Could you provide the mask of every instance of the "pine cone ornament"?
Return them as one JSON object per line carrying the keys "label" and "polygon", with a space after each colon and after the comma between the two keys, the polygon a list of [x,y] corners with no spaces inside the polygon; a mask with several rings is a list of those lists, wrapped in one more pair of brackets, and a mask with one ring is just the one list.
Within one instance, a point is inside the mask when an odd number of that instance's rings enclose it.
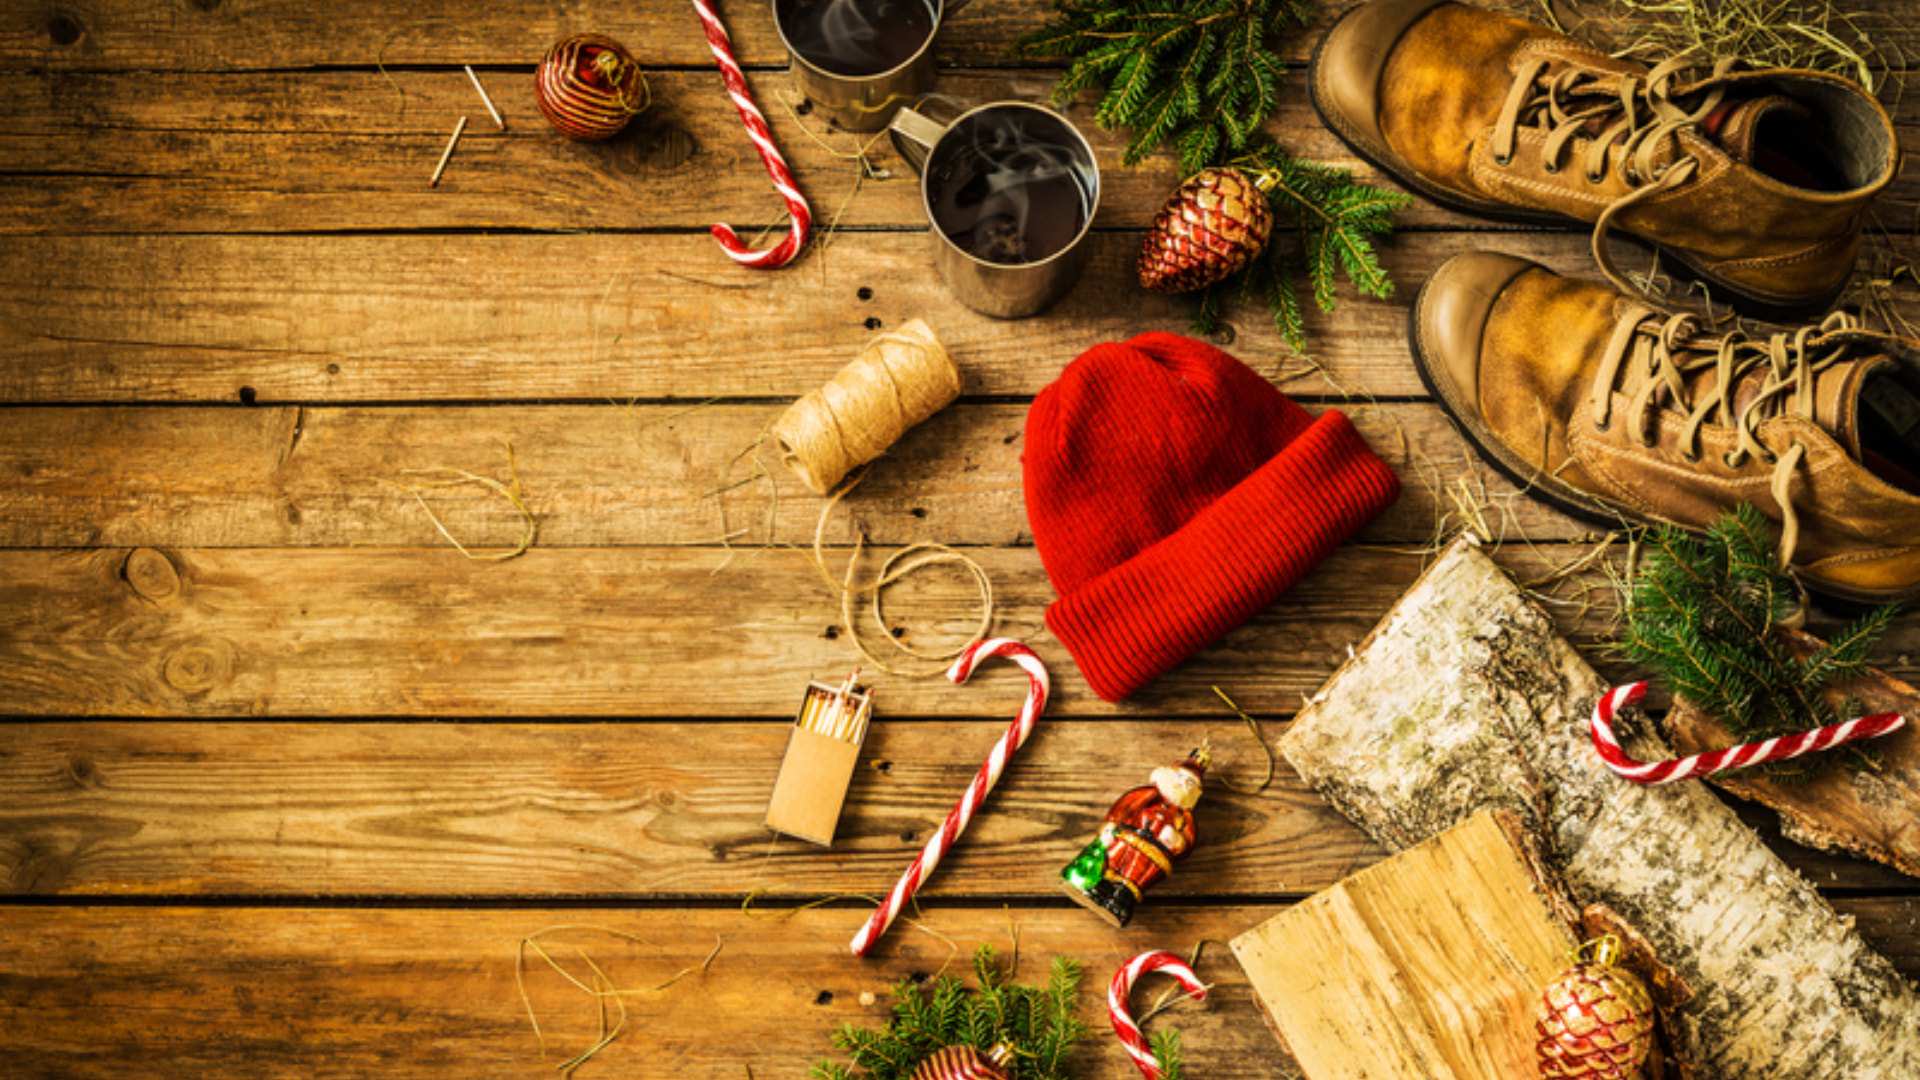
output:
{"label": "pine cone ornament", "polygon": [[1004,1064],[1012,1057],[1012,1047],[1003,1043],[984,1053],[972,1047],[954,1046],[939,1050],[922,1062],[912,1075],[912,1080],[1011,1080]]}
{"label": "pine cone ornament", "polygon": [[[1655,1017],[1651,995],[1643,982],[1630,971],[1614,966],[1620,944],[1610,935],[1576,949],[1574,965],[1555,979],[1544,991],[1536,1025],[1539,1072],[1544,1079],[1577,1078],[1584,1080],[1636,1080],[1651,1050]],[[1592,960],[1581,959],[1591,951]]]}
{"label": "pine cone ornament", "polygon": [[1139,283],[1148,290],[1171,293],[1188,292],[1208,286],[1242,269],[1265,247],[1272,229],[1272,216],[1266,195],[1247,174],[1237,168],[1207,168],[1182,182],[1157,214],[1145,240],[1138,264]]}

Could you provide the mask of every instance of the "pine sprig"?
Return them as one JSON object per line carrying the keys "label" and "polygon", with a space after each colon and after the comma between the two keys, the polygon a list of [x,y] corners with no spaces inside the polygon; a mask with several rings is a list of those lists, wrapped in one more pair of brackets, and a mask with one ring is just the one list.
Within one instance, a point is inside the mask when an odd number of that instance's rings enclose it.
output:
{"label": "pine sprig", "polygon": [[1188,173],[1210,165],[1222,150],[1240,152],[1277,107],[1286,64],[1271,44],[1281,31],[1307,26],[1312,8],[1300,0],[1200,0],[1183,4],[1169,0],[1056,0],[1057,19],[1019,42],[1025,56],[1069,59],[1069,68],[1054,90],[1055,101],[1063,104],[1085,88],[1105,88],[1094,117],[1103,127],[1131,129],[1134,134],[1125,153],[1126,164],[1136,164],[1167,139],[1173,139]]}
{"label": "pine sprig", "polygon": [[[1720,721],[1741,742],[1767,738],[1840,722],[1829,690],[1835,682],[1860,673],[1897,612],[1891,605],[1869,612],[1810,655],[1802,655],[1779,630],[1800,606],[1799,589],[1775,559],[1772,529],[1756,509],[1743,503],[1717,521],[1702,538],[1670,528],[1655,530],[1649,538],[1649,552],[1633,584],[1626,630],[1617,648],[1627,660],[1654,669],[1672,690]],[[1822,760],[1817,757],[1777,763],[1766,767],[1776,777],[1810,776]],[[1852,760],[1871,761],[1870,753],[1859,752]]]}
{"label": "pine sprig", "polygon": [[[1130,165],[1169,145],[1186,175],[1229,162],[1262,178],[1275,212],[1276,237],[1267,253],[1234,280],[1216,286],[1202,299],[1194,325],[1203,334],[1217,328],[1225,288],[1265,302],[1282,337],[1298,352],[1306,349],[1304,306],[1296,282],[1304,276],[1316,307],[1331,312],[1343,277],[1363,295],[1384,299],[1394,287],[1375,251],[1374,241],[1393,232],[1392,215],[1411,201],[1403,194],[1361,183],[1344,170],[1297,160],[1261,132],[1278,107],[1287,67],[1275,45],[1281,34],[1307,26],[1314,10],[1307,0],[1055,0],[1056,19],[1019,42],[1025,56],[1068,59],[1070,65],[1053,90],[1058,105],[1090,90],[1100,94],[1093,113],[1097,124],[1129,132],[1123,160]],[[1297,245],[1282,245],[1279,231],[1290,227],[1297,232]]]}
{"label": "pine sprig", "polygon": [[1168,1029],[1155,1032],[1149,1039],[1150,1048],[1160,1068],[1163,1080],[1184,1080],[1184,1063],[1181,1048],[1180,1033],[1176,1030]]}
{"label": "pine sprig", "polygon": [[1013,984],[991,948],[983,945],[973,957],[974,987],[968,988],[957,976],[943,976],[928,987],[905,980],[896,985],[892,1019],[883,1031],[844,1025],[833,1036],[834,1045],[849,1059],[849,1063],[821,1061],[809,1072],[813,1080],[908,1080],[921,1062],[943,1046],[968,1045],[984,1051],[1003,1041],[1014,1047],[1017,1074],[1024,1080],[1066,1080],[1066,1059],[1073,1045],[1086,1035],[1086,1026],[1076,1014],[1082,975],[1080,965],[1066,957],[1054,958],[1045,987]]}

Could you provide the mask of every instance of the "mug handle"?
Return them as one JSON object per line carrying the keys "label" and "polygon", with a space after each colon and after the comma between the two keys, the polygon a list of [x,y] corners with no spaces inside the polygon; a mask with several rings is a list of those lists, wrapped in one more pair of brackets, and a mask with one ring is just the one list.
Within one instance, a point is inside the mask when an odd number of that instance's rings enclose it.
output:
{"label": "mug handle", "polygon": [[927,158],[946,130],[947,126],[905,106],[897,110],[888,126],[891,139],[896,149],[917,174],[923,171]]}

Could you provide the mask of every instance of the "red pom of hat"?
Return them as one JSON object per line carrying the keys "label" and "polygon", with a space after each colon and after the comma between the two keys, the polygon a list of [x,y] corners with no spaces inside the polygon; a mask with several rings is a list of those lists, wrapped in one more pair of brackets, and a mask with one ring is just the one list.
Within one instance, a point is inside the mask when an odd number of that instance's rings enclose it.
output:
{"label": "red pom of hat", "polygon": [[1033,538],[1058,598],[1046,611],[1046,626],[1063,642],[1095,692],[1111,702],[1125,698],[1267,607],[1398,497],[1399,481],[1341,413],[1332,409],[1315,418],[1238,360],[1203,341],[1152,332],[1126,342],[1099,344],[1078,357],[1036,399],[1028,415],[1023,460],[1025,499]]}

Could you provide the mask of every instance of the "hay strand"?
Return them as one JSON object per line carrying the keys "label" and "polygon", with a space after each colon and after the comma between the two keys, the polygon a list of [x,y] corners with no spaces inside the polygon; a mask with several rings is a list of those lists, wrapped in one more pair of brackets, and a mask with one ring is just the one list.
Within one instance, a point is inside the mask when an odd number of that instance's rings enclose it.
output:
{"label": "hay strand", "polygon": [[455,536],[428,503],[418,486],[402,485],[427,515],[437,531],[462,555],[472,561],[505,561],[518,557],[529,550],[537,537],[537,519],[525,501],[512,443],[505,442],[509,474],[507,483],[462,469],[442,466],[404,470],[403,475],[440,476],[446,479],[426,486],[442,488],[469,485],[478,485],[499,495],[509,503],[522,519],[523,529],[521,537],[513,547],[496,551],[477,551],[470,548]]}

